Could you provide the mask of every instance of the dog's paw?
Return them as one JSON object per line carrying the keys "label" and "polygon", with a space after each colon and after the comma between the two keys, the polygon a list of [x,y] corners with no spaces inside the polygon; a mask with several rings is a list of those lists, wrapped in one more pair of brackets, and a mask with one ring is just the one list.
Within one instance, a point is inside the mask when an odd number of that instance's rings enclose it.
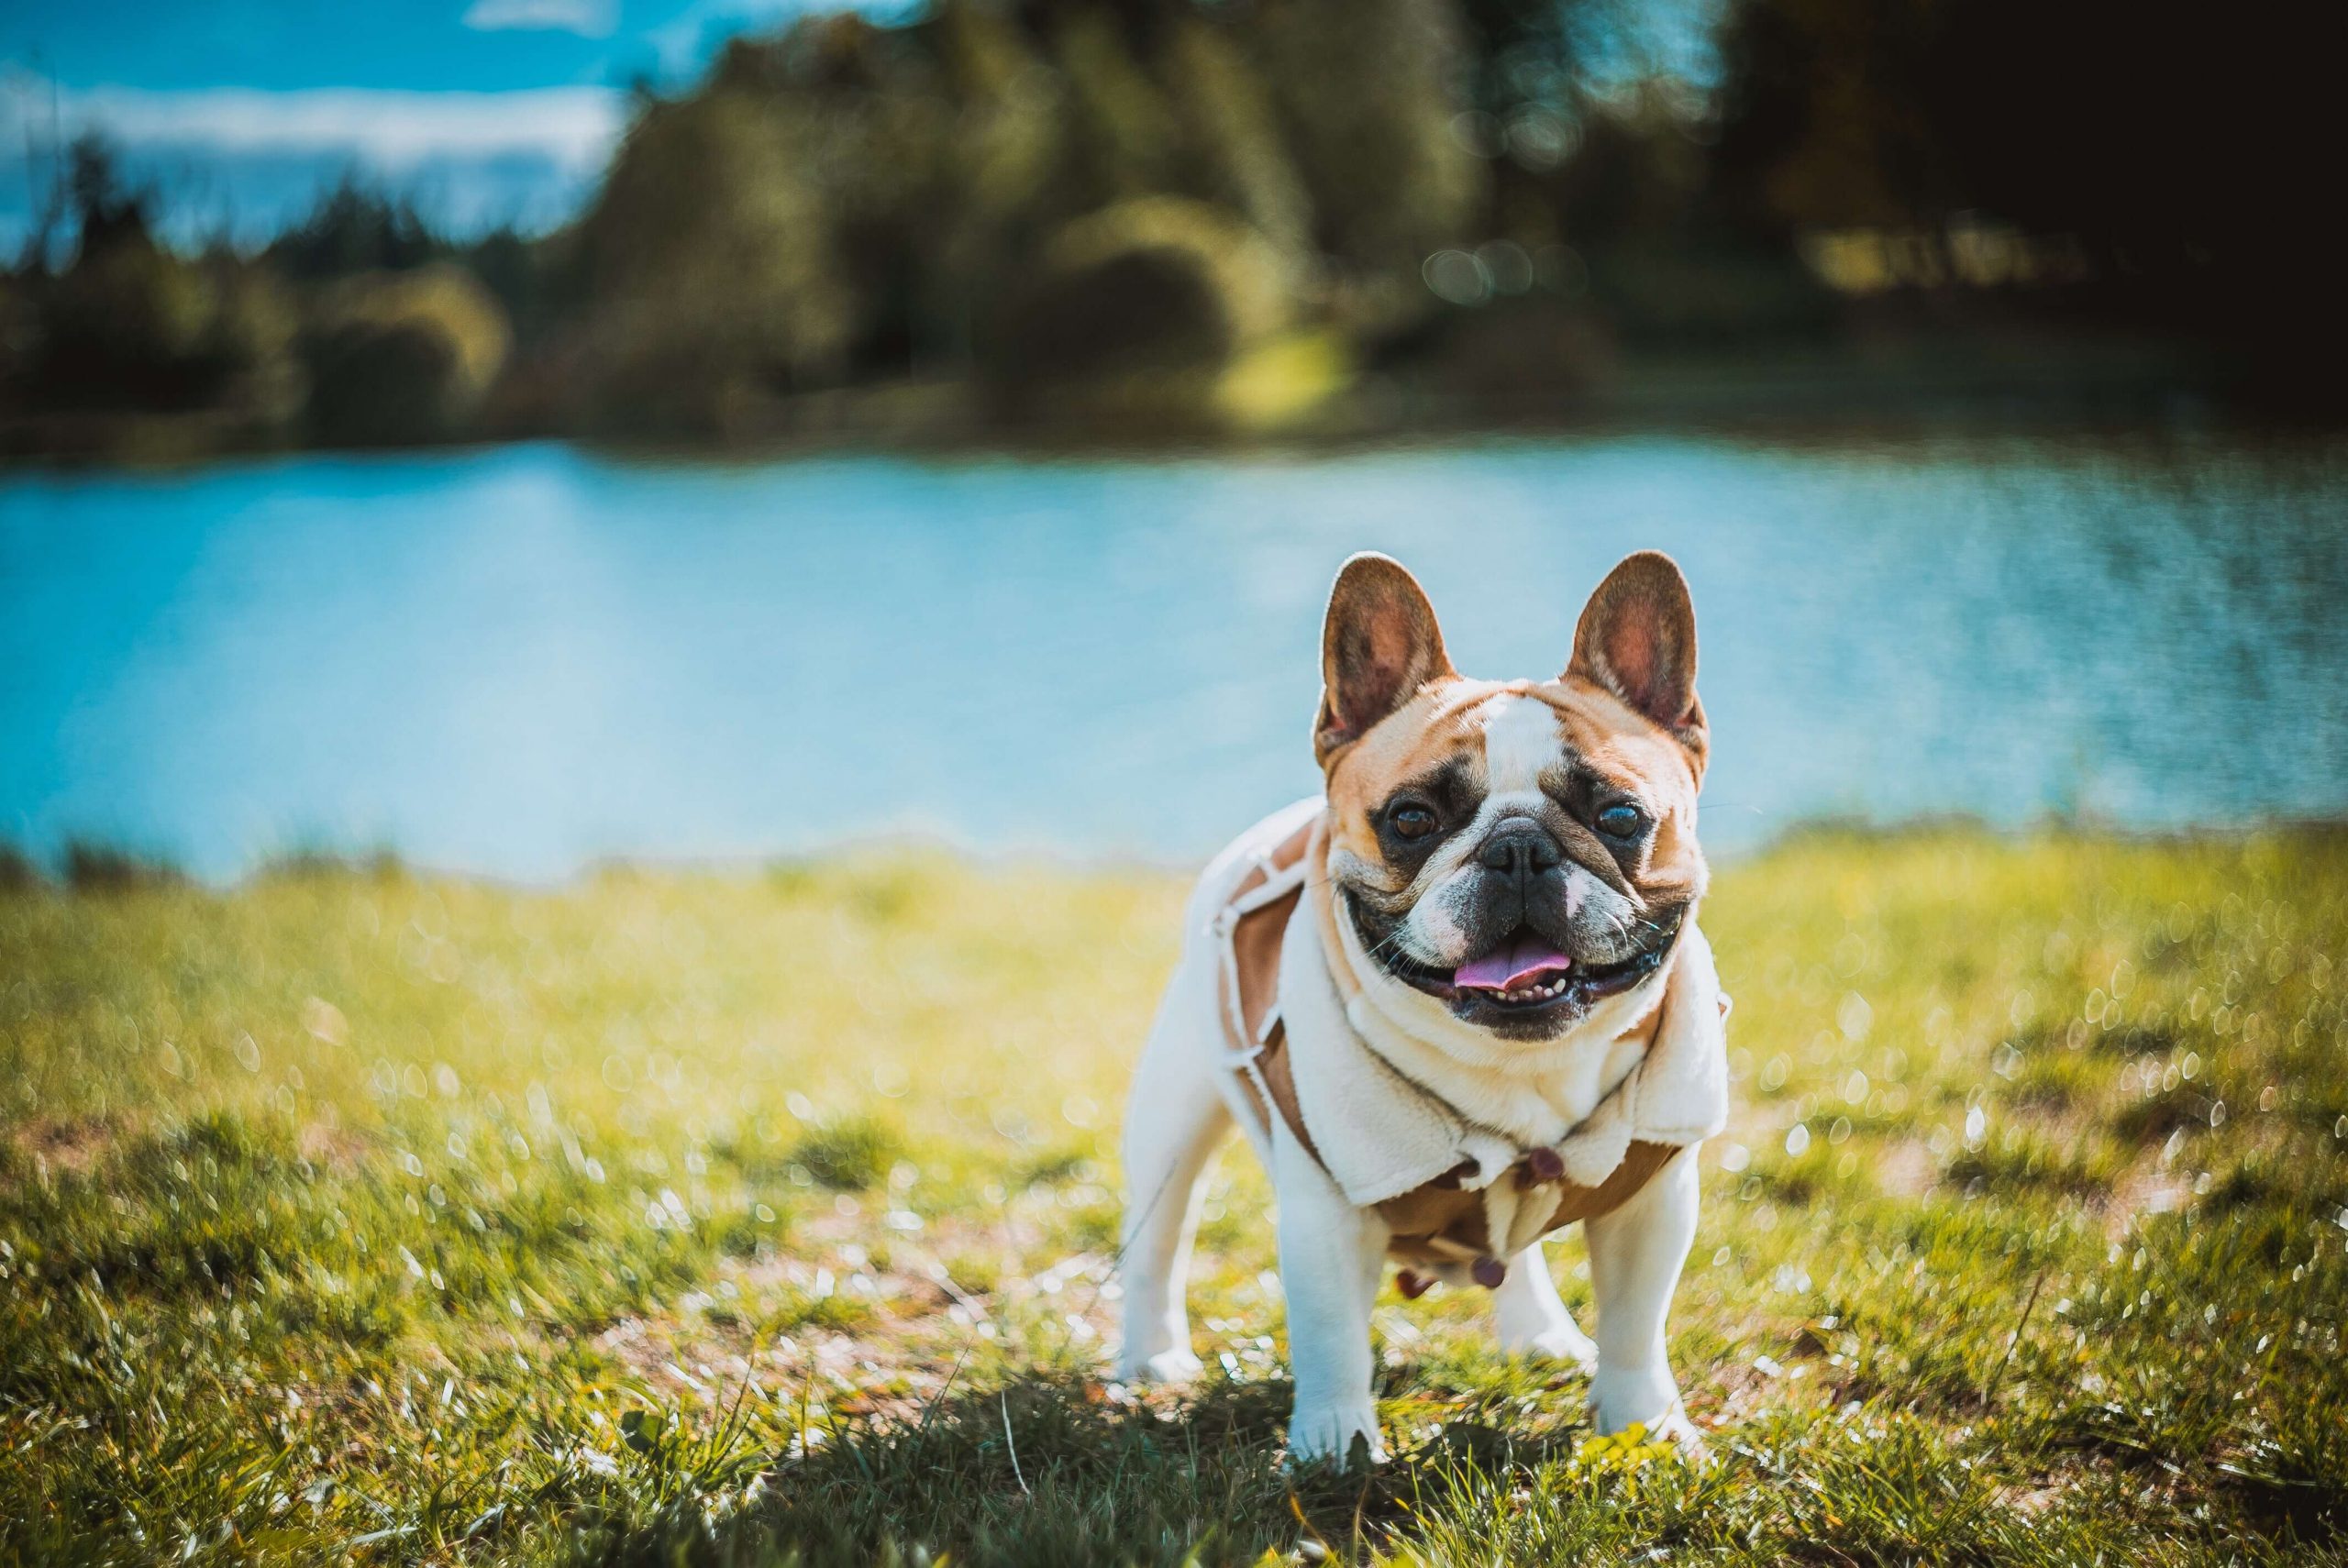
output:
{"label": "dog's paw", "polygon": [[1349,1466],[1361,1457],[1373,1463],[1384,1462],[1388,1456],[1381,1443],[1374,1408],[1366,1403],[1356,1406],[1335,1405],[1298,1408],[1292,1415],[1289,1431],[1288,1462],[1290,1468],[1326,1463]]}
{"label": "dog's paw", "polygon": [[1683,1426],[1686,1421],[1678,1390],[1667,1368],[1627,1368],[1601,1367],[1593,1375],[1589,1401],[1593,1429],[1599,1436],[1611,1436],[1637,1423],[1658,1434],[1676,1416]]}
{"label": "dog's paw", "polygon": [[1633,1422],[1616,1435],[1627,1438],[1635,1433],[1639,1444],[1668,1444],[1684,1463],[1700,1465],[1709,1463],[1711,1457],[1706,1436],[1687,1413],[1684,1406],[1676,1400],[1670,1408],[1650,1420]]}
{"label": "dog's paw", "polygon": [[1497,1336],[1500,1348],[1506,1353],[1545,1358],[1578,1368],[1584,1374],[1595,1373],[1598,1357],[1595,1343],[1570,1322],[1552,1324],[1531,1332],[1512,1334],[1504,1324]]}
{"label": "dog's paw", "polygon": [[1683,1404],[1676,1401],[1669,1411],[1650,1428],[1651,1439],[1672,1443],[1682,1460],[1689,1464],[1702,1465],[1711,1463],[1711,1456],[1706,1437],[1689,1416]]}
{"label": "dog's paw", "polygon": [[1592,1381],[1590,1409],[1593,1429],[1601,1438],[1636,1428],[1642,1429],[1644,1441],[1670,1443],[1683,1461],[1699,1464],[1708,1463],[1711,1457],[1705,1435],[1693,1422],[1668,1372],[1611,1370],[1600,1372]]}
{"label": "dog's paw", "polygon": [[1203,1364],[1200,1358],[1187,1348],[1177,1346],[1139,1359],[1120,1363],[1120,1381],[1134,1385],[1180,1385],[1191,1382],[1202,1373]]}

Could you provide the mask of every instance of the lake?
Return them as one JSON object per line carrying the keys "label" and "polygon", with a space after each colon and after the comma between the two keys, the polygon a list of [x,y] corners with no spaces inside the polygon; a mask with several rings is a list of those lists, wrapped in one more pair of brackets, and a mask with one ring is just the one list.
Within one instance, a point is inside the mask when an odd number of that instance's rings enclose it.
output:
{"label": "lake", "polygon": [[559,878],[599,857],[754,857],[906,833],[982,849],[1187,862],[1317,781],[1309,753],[1322,598],[1343,556],[1370,547],[1401,557],[1430,589],[1459,668],[1479,675],[1549,675],[1562,667],[1581,602],[1614,558],[1646,546],[1677,555],[1693,584],[1716,761],[1705,791],[1706,842],[1731,855],[1808,818],[1965,812],[2011,824],[2057,813],[2155,830],[2348,810],[2348,452],[2209,436],[2043,442],[1988,436],[1776,446],[1711,437],[1607,436],[1323,455],[1053,462],[876,457],[748,463],[635,461],[550,445],[382,458],[301,457],[170,472],[0,474],[0,835],[47,857],[74,835],[132,846],[223,878],[287,848],[389,849],[427,866],[530,879]]}

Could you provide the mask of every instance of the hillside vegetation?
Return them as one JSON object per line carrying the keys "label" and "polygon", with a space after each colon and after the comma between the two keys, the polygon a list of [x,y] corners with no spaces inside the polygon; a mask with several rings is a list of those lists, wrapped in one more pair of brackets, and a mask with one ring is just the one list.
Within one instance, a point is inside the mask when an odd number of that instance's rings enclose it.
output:
{"label": "hillside vegetation", "polygon": [[[1948,833],[1801,838],[1723,873],[1704,916],[1733,995],[1734,1125],[1704,1151],[1704,1220],[1672,1321],[1676,1364],[1719,1460],[1706,1471],[1588,1444],[1580,1375],[1492,1354],[1479,1292],[1380,1299],[1381,1412],[1398,1458],[1368,1478],[1281,1473],[1282,1317],[1263,1180],[1241,1154],[1215,1178],[1193,1298],[1204,1386],[1138,1400],[1104,1382],[1113,1318],[1119,1092],[1174,949],[1177,880],[880,856],[736,875],[614,871],[545,892],[308,862],[216,892],[128,866],[70,892],[17,874],[0,895],[0,1555],[25,1562],[1251,1562],[1268,1550],[1428,1562],[2242,1562],[2339,1561],[2347,1546],[2348,838],[2320,830],[2171,844]],[[1589,1306],[1578,1242],[1552,1249],[1568,1300]]]}
{"label": "hillside vegetation", "polygon": [[850,9],[727,38],[694,80],[643,89],[585,210],[553,233],[437,234],[404,193],[346,181],[267,243],[186,245],[190,226],[95,141],[37,149],[33,235],[0,277],[0,456],[201,451],[246,444],[391,445],[552,434],[644,440],[1195,440],[1270,433],[1323,436],[1623,416],[1869,417],[1955,405],[2170,420],[2180,391],[2252,410],[2340,410],[2329,206],[2309,190],[2302,149],[2328,145],[2329,39],[2295,12],[2243,25],[2121,27],[2089,0],[1883,6],[1869,0],[934,0],[885,25]]}

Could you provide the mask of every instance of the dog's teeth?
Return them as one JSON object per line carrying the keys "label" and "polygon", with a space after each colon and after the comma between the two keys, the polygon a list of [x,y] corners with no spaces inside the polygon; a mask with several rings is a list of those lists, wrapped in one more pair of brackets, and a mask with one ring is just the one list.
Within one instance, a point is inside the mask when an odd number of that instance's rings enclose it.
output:
{"label": "dog's teeth", "polygon": [[1553,981],[1523,985],[1493,993],[1493,999],[1505,1004],[1523,1005],[1556,999],[1567,989],[1572,977],[1561,976]]}

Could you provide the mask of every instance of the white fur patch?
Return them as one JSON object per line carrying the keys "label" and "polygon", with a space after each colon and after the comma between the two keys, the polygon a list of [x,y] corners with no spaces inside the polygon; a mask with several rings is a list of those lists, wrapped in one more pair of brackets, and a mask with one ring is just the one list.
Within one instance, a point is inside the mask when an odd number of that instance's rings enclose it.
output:
{"label": "white fur patch", "polygon": [[1564,738],[1556,712],[1536,697],[1504,692],[1487,701],[1479,710],[1484,732],[1488,783],[1488,804],[1505,796],[1539,795],[1541,774],[1562,757]]}
{"label": "white fur patch", "polygon": [[1411,936],[1434,956],[1421,958],[1422,962],[1448,964],[1454,966],[1464,958],[1468,937],[1459,915],[1448,900],[1432,896],[1413,907]]}

